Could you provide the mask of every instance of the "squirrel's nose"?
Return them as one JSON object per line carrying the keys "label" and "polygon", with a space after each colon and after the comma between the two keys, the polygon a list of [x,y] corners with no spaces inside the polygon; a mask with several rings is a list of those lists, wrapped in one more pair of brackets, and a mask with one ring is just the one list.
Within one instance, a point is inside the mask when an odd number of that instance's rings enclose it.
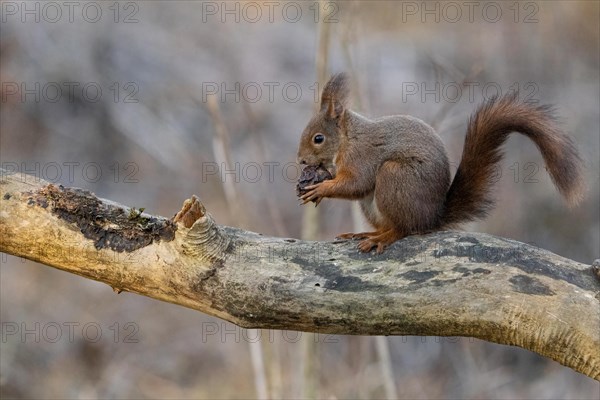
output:
{"label": "squirrel's nose", "polygon": [[304,165],[308,164],[307,163],[306,160],[302,158],[298,158],[298,160],[297,160],[299,164]]}

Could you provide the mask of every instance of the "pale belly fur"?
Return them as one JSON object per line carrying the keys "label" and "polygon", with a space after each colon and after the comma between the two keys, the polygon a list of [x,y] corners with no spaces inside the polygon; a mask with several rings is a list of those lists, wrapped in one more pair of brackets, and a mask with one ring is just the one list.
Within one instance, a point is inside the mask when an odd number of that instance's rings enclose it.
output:
{"label": "pale belly fur", "polygon": [[384,219],[377,206],[376,201],[375,193],[373,192],[367,196],[359,201],[362,210],[367,220],[373,225],[377,227],[382,225]]}

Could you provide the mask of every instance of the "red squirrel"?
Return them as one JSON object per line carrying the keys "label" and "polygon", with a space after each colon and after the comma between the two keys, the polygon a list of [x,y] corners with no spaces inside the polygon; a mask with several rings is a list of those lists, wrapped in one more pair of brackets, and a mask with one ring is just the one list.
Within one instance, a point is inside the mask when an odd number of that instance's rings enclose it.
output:
{"label": "red squirrel", "polygon": [[571,139],[556,127],[551,107],[519,101],[517,93],[491,98],[480,105],[469,121],[461,160],[453,180],[451,180],[448,156],[441,140],[434,129],[418,118],[402,115],[369,119],[347,108],[349,93],[349,78],[345,73],[332,76],[322,91],[320,109],[310,121],[301,136],[298,153],[298,163],[307,166],[319,166],[329,171],[333,179],[307,186],[307,192],[300,197],[303,205],[313,200],[317,206],[323,198],[338,198],[359,201],[362,211],[375,230],[371,232],[340,234],[339,239],[362,239],[357,246],[363,252],[370,252],[374,247],[379,254],[389,245],[405,236],[451,228],[461,223],[484,217],[493,206],[492,190],[495,168],[502,158],[502,146],[512,132],[519,132],[533,141],[541,152],[552,181],[569,205],[575,205],[582,199],[585,187],[582,171],[582,161]]}

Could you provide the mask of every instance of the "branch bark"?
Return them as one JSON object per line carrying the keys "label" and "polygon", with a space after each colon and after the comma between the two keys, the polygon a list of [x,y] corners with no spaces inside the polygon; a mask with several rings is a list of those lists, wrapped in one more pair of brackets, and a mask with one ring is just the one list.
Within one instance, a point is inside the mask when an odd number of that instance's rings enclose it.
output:
{"label": "branch bark", "polygon": [[391,246],[383,255],[360,254],[354,242],[313,242],[271,237],[230,227],[216,225],[197,198],[187,199],[181,211],[171,220],[154,216],[99,198],[87,191],[53,185],[29,175],[2,171],[0,183],[0,251],[32,260],[108,284],[118,292],[125,290],[198,310],[247,328],[283,329],[337,334],[466,336],[525,348],[555,360],[600,381],[600,273],[597,267],[582,264],[523,243],[479,233],[447,232],[408,237]]}

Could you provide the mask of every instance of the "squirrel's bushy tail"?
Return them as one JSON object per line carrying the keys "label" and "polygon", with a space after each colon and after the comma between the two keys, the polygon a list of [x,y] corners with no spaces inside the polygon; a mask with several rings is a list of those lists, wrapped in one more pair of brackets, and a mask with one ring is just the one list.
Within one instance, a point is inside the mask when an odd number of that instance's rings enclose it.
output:
{"label": "squirrel's bushy tail", "polygon": [[536,105],[519,101],[517,93],[500,97],[494,97],[482,104],[469,121],[461,162],[447,194],[442,224],[447,227],[485,216],[493,206],[494,202],[491,189],[496,177],[495,169],[503,154],[501,147],[512,132],[518,132],[530,138],[540,150],[551,178],[557,188],[566,199],[569,205],[575,205],[581,200],[585,188],[582,171],[582,161],[571,139],[556,127],[552,108],[546,105]]}

